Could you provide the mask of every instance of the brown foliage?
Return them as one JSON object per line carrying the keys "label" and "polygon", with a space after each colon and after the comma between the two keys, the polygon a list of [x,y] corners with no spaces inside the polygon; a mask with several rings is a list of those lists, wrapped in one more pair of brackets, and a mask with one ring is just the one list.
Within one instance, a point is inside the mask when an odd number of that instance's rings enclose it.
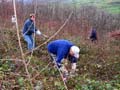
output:
{"label": "brown foliage", "polygon": [[120,30],[114,30],[116,31],[109,32],[109,36],[112,38],[120,38]]}

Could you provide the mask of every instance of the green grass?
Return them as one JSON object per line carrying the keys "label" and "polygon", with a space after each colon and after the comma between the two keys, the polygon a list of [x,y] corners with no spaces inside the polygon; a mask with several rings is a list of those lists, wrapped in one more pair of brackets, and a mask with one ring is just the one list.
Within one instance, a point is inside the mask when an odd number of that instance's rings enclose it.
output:
{"label": "green grass", "polygon": [[79,7],[78,8],[82,5],[90,5],[95,6],[99,8],[104,9],[104,10],[113,14],[120,14],[120,3],[117,2],[120,2],[120,0],[110,0],[112,1],[104,0],[73,0],[73,4],[77,6],[75,7]]}
{"label": "green grass", "polygon": [[120,7],[116,6],[117,7],[113,7],[105,8],[111,13],[116,14],[120,14]]}

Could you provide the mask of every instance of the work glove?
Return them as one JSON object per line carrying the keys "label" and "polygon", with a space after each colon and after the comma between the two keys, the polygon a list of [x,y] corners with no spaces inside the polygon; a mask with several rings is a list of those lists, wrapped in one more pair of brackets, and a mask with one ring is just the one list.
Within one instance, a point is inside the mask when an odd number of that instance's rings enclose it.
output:
{"label": "work glove", "polygon": [[36,33],[37,35],[41,35],[42,34],[39,29],[38,31],[37,29]]}
{"label": "work glove", "polygon": [[38,30],[37,29],[36,34],[39,35],[43,36],[44,41],[45,40],[49,37],[48,36],[40,32],[40,30]]}

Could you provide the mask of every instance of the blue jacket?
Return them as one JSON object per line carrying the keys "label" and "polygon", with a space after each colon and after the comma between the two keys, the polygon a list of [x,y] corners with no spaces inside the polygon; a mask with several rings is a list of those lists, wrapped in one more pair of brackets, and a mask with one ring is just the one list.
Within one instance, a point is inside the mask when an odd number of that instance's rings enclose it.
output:
{"label": "blue jacket", "polygon": [[23,31],[22,30],[23,35],[32,35],[32,33],[33,33],[38,30],[34,27],[34,23],[31,19],[27,19],[24,24]]}
{"label": "blue jacket", "polygon": [[91,33],[91,34],[90,38],[96,40],[97,40],[97,33],[95,29],[93,29]]}
{"label": "blue jacket", "polygon": [[57,63],[61,63],[61,61],[63,58],[67,58],[68,55],[69,57],[69,58],[72,63],[77,62],[77,59],[74,57],[69,55],[70,48],[74,45],[73,43],[67,40],[65,40],[59,39],[61,40],[56,40],[49,43],[47,47],[48,48],[48,52],[56,55],[57,57],[56,63],[57,61]]}

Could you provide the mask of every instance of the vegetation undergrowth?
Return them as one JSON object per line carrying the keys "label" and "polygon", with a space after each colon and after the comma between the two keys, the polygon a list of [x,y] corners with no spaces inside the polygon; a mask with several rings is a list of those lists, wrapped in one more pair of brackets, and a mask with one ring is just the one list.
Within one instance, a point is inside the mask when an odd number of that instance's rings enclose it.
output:
{"label": "vegetation undergrowth", "polygon": [[[82,42],[81,38],[74,38],[74,37],[69,40],[72,40],[81,48],[80,57],[77,64],[77,73],[76,77],[69,78],[67,82],[66,83],[69,89],[70,90],[120,90],[120,57],[119,55],[120,51],[117,49],[119,46],[120,45],[119,40],[109,42],[109,45],[102,44],[102,45],[99,43],[95,44],[87,41]],[[39,88],[35,90],[43,90],[41,89],[48,90],[65,90],[65,88],[59,73],[57,69],[53,66],[52,62],[50,59],[46,49],[46,45],[37,50],[33,53],[32,57],[29,55],[25,57],[26,62],[29,62],[28,68],[29,74],[30,72],[32,83],[33,81],[34,88]],[[11,52],[15,52],[14,48],[16,47],[12,46],[11,47],[11,51],[7,53],[6,57],[8,60],[0,60],[0,83],[2,88],[6,90],[31,90],[30,82],[28,81],[24,65],[21,61],[16,61],[19,60],[21,60],[17,57],[19,53],[18,49],[17,51],[16,49],[16,54],[12,54],[15,55],[11,57]],[[12,61],[8,59],[12,58],[17,59],[14,61]],[[16,41],[16,40],[11,42],[13,44],[11,45],[15,45]],[[25,42],[22,42],[23,45],[25,45]],[[5,56],[5,52],[2,57]],[[4,52],[5,51],[2,51],[0,52]],[[45,42],[43,41],[42,41],[40,42]],[[7,41],[6,44],[8,44]],[[47,64],[51,63],[50,64],[50,65]]]}

